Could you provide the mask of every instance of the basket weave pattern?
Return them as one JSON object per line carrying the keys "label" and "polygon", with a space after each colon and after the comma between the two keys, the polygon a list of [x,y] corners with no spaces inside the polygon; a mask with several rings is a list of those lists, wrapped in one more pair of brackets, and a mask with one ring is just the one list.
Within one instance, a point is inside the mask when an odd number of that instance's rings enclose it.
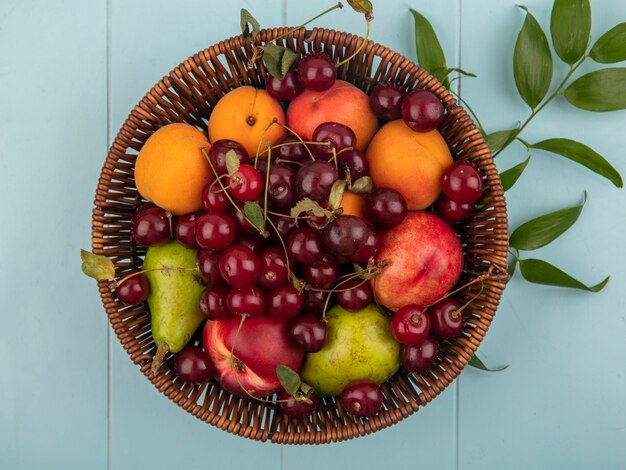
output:
{"label": "basket weave pattern", "polygon": [[[172,356],[168,357],[157,376],[150,375],[150,364],[156,348],[152,338],[149,312],[144,305],[126,306],[119,304],[108,282],[99,282],[100,295],[110,322],[121,344],[144,375],[166,396],[199,419],[234,434],[255,440],[294,444],[315,444],[341,441],[368,434],[387,427],[414,413],[433,399],[459,374],[481,342],[493,318],[506,282],[508,231],[505,200],[497,171],[488,148],[480,133],[464,110],[441,84],[411,61],[388,49],[370,41],[356,57],[338,69],[338,79],[345,80],[366,91],[378,82],[393,81],[406,89],[425,88],[436,94],[447,109],[446,119],[440,129],[455,158],[471,160],[481,168],[486,189],[480,202],[483,206],[473,217],[458,227],[463,245],[465,268],[460,285],[484,273],[490,274],[481,289],[479,282],[459,292],[458,298],[462,301],[478,296],[465,311],[467,322],[462,337],[442,343],[439,362],[431,372],[424,374],[408,374],[402,370],[382,386],[384,397],[383,411],[368,419],[355,418],[345,413],[336,397],[319,400],[316,412],[308,420],[293,420],[282,414],[279,405],[238,398],[222,390],[214,380],[199,387],[180,382],[173,373]],[[95,253],[106,255],[114,262],[118,277],[140,269],[145,249],[135,244],[131,235],[131,219],[137,206],[143,202],[135,187],[133,173],[136,155],[148,137],[163,125],[174,122],[185,122],[206,130],[211,110],[222,96],[236,87],[246,85],[263,88],[266,72],[259,60],[251,70],[246,66],[253,49],[238,36],[221,42],[190,57],[157,83],[133,109],[114,140],[103,167],[97,187],[92,223],[92,246]],[[349,56],[361,44],[361,37],[325,29],[300,29],[277,42],[301,53],[324,50],[336,63]],[[259,36],[261,44],[287,32],[287,28],[262,30]]]}

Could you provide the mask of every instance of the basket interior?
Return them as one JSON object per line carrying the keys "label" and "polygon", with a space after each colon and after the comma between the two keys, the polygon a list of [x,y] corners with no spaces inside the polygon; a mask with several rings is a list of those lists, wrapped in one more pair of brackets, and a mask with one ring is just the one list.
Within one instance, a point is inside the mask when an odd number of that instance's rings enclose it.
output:
{"label": "basket interior", "polygon": [[[117,301],[108,283],[99,282],[101,298],[111,324],[121,344],[146,377],[163,393],[180,406],[203,421],[234,434],[256,440],[295,444],[326,443],[344,440],[371,433],[391,425],[412,414],[443,391],[460,372],[478,347],[495,314],[506,279],[508,232],[505,201],[498,175],[489,150],[480,133],[464,110],[441,84],[411,61],[380,45],[369,42],[357,56],[338,69],[338,79],[346,80],[367,92],[375,83],[392,81],[406,89],[423,88],[435,93],[442,101],[447,110],[446,118],[440,129],[455,158],[471,160],[479,167],[484,178],[485,190],[480,203],[482,207],[473,217],[455,227],[462,240],[465,265],[459,285],[488,272],[490,278],[462,290],[457,297],[461,301],[477,297],[465,311],[467,320],[462,337],[442,342],[438,364],[427,374],[409,374],[401,370],[382,387],[384,398],[383,411],[368,419],[355,418],[345,413],[339,400],[331,397],[319,400],[316,413],[304,420],[291,419],[281,413],[279,405],[236,397],[222,390],[213,379],[200,387],[189,385],[177,379],[171,366],[173,357],[169,356],[157,376],[152,376],[149,367],[156,348],[151,335],[150,316],[146,305],[124,306]],[[97,187],[92,223],[92,245],[95,253],[106,255],[114,262],[119,277],[140,269],[145,249],[135,244],[131,235],[131,219],[138,205],[144,202],[134,186],[133,172],[136,155],[147,138],[163,125],[174,122],[187,122],[205,131],[212,108],[223,95],[239,86],[248,85],[263,88],[266,72],[259,60],[251,70],[246,66],[253,49],[238,36],[218,43],[190,57],[157,83],[133,109],[114,140],[103,167]],[[325,29],[304,30],[300,29],[277,42],[301,53],[324,50],[337,63],[355,50],[363,39],[349,34]],[[262,43],[287,32],[287,27],[261,31],[259,38]]]}

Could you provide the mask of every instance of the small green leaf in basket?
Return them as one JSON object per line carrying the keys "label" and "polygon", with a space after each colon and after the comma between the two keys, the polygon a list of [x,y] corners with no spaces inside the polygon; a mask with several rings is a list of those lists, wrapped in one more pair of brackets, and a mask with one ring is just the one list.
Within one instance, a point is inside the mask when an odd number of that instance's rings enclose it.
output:
{"label": "small green leaf in basket", "polygon": [[499,368],[491,368],[487,367],[481,359],[477,355],[473,355],[471,359],[468,361],[468,365],[474,368],[484,371],[493,372],[497,372],[502,371],[508,368],[508,364]]}
{"label": "small green leaf in basket", "polygon": [[279,381],[283,387],[290,395],[294,395],[299,389],[302,383],[299,374],[287,366],[281,364],[276,366],[276,373]]}
{"label": "small green leaf in basket", "polygon": [[536,259],[519,260],[521,274],[524,278],[530,282],[545,285],[568,288],[573,288],[593,292],[599,292],[605,287],[611,277],[608,276],[601,282],[593,286],[588,286],[577,280],[553,265],[542,260]]}
{"label": "small green leaf in basket", "polygon": [[262,209],[258,203],[249,201],[244,204],[244,214],[249,222],[256,228],[260,231],[265,230],[265,220]]}
{"label": "small green leaf in basket", "polygon": [[269,73],[276,78],[282,80],[295,61],[297,54],[291,49],[273,44],[268,44],[263,47],[263,61]]}
{"label": "small green leaf in basket", "polygon": [[370,176],[362,176],[354,182],[350,188],[351,192],[362,194],[367,194],[371,193],[373,188],[373,184],[372,180]]}
{"label": "small green leaf in basket", "polygon": [[515,138],[519,132],[519,127],[507,130],[497,131],[489,134],[484,138],[491,151],[494,156],[511,143]]}
{"label": "small green leaf in basket", "polygon": [[551,53],[546,36],[536,19],[525,7],[519,7],[526,11],[526,18],[518,36],[514,51],[514,76],[517,88],[523,100],[534,110],[548,92],[552,78],[553,66]]}
{"label": "small green leaf in basket", "polygon": [[225,160],[228,174],[232,177],[239,169],[240,165],[240,161],[235,151],[233,150],[228,150],[225,156]]}
{"label": "small green leaf in basket", "polygon": [[564,95],[567,100],[576,107],[587,110],[597,112],[605,112],[626,109],[626,68],[608,68],[592,72],[582,76],[576,80],[565,90]]}
{"label": "small green leaf in basket", "polygon": [[85,275],[97,280],[110,280],[115,278],[115,269],[112,261],[104,256],[94,254],[91,252],[81,249],[82,271]]}
{"label": "small green leaf in basket", "polygon": [[521,163],[510,168],[500,173],[500,179],[503,187],[503,191],[508,191],[516,182],[522,174],[529,162],[530,156],[526,160]]}
{"label": "small green leaf in basket", "polygon": [[446,88],[450,88],[450,81],[445,76],[445,72],[447,68],[445,55],[435,32],[430,22],[421,14],[414,9],[410,9],[414,19],[415,31],[415,39],[418,62],[421,68],[435,76]]}
{"label": "small green leaf in basket", "polygon": [[539,149],[563,156],[586,167],[592,171],[608,179],[617,187],[623,187],[623,181],[619,172],[604,158],[592,149],[583,144],[573,140],[561,138],[548,139],[529,146],[532,148]]}
{"label": "small green leaf in basket", "polygon": [[366,20],[371,20],[373,17],[373,6],[370,0],[347,0],[349,5],[353,8],[356,12],[365,14]]}
{"label": "small green leaf in basket", "polygon": [[509,245],[513,248],[526,251],[538,249],[548,244],[557,238],[571,227],[577,220],[581,213],[586,200],[586,192],[583,201],[580,205],[574,207],[562,209],[533,219],[523,224],[514,230],[509,239]]}
{"label": "small green leaf in basket", "polygon": [[601,63],[614,63],[626,60],[626,22],[617,25],[599,38],[593,46],[590,52],[590,57],[595,61]]}
{"label": "small green leaf in basket", "polygon": [[299,217],[303,212],[310,214],[313,216],[318,217],[326,216],[327,217],[332,217],[332,212],[320,206],[317,202],[312,200],[308,198],[304,198],[297,203],[291,208],[290,215],[295,218]]}
{"label": "small green leaf in basket", "polygon": [[331,189],[328,201],[328,209],[333,211],[340,207],[343,197],[345,191],[347,186],[347,180],[336,180]]}
{"label": "small green leaf in basket", "polygon": [[567,64],[572,65],[576,63],[584,54],[587,48],[589,42],[591,25],[591,9],[589,0],[555,0],[552,9],[550,26],[553,45],[558,56]]}
{"label": "small green leaf in basket", "polygon": [[260,30],[260,24],[252,15],[248,10],[242,8],[240,14],[240,24],[244,38],[245,40],[254,41]]}

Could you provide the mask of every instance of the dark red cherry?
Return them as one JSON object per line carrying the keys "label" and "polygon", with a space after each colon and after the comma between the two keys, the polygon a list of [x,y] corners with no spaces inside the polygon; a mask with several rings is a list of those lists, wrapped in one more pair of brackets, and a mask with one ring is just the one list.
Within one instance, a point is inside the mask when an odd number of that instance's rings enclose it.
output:
{"label": "dark red cherry", "polygon": [[260,261],[257,255],[248,248],[242,245],[232,245],[222,252],[219,259],[219,269],[225,281],[233,287],[239,288],[250,287],[256,282],[260,273]]}
{"label": "dark red cherry", "polygon": [[430,321],[429,316],[425,313],[423,308],[415,305],[409,305],[399,309],[392,317],[390,328],[393,335],[397,341],[404,345],[421,343],[427,336],[430,330]]}
{"label": "dark red cherry", "polygon": [[335,82],[337,73],[336,68],[327,54],[319,53],[310,53],[306,55],[300,60],[299,67],[299,77],[302,84],[307,88],[316,91],[321,91],[329,89]]}
{"label": "dark red cherry", "polygon": [[437,215],[447,223],[451,225],[461,220],[468,218],[475,213],[476,209],[475,204],[460,204],[451,200],[443,194],[438,199],[435,206],[436,207]]}
{"label": "dark red cherry", "polygon": [[312,139],[315,142],[323,142],[329,145],[317,144],[313,145],[313,151],[320,159],[329,160],[334,156],[346,153],[346,149],[351,149],[356,147],[356,136],[352,129],[345,125],[333,122],[326,122],[317,126],[313,132]]}
{"label": "dark red cherry", "polygon": [[235,235],[235,223],[232,218],[225,214],[221,213],[208,213],[199,217],[196,222],[196,239],[199,246],[209,250],[222,250],[231,244]]}
{"label": "dark red cherry", "polygon": [[376,414],[382,409],[383,395],[380,386],[374,382],[369,380],[362,380],[350,383],[342,392],[340,396],[342,405],[349,414],[360,417],[370,417]]}
{"label": "dark red cherry", "polygon": [[281,248],[275,247],[271,247],[264,250],[259,254],[260,264],[260,274],[257,283],[260,286],[267,289],[275,289],[285,284],[288,280],[288,272],[285,254]]}
{"label": "dark red cherry", "polygon": [[200,273],[205,280],[210,286],[223,285],[225,282],[219,270],[219,254],[220,253],[202,249],[198,251],[197,258],[197,262]]}
{"label": "dark red cherry", "polygon": [[451,298],[447,298],[438,302],[430,307],[427,312],[430,319],[430,330],[433,335],[439,338],[448,339],[458,337],[462,332],[465,322],[465,317],[463,312],[461,303],[455,299]]}
{"label": "dark red cherry", "polygon": [[302,346],[305,351],[310,353],[320,351],[325,345],[327,341],[327,323],[315,315],[310,314],[306,314],[296,317],[290,321],[288,327],[288,334],[292,341]]}
{"label": "dark red cherry", "polygon": [[213,375],[214,367],[208,354],[198,346],[187,346],[175,356],[173,364],[174,370],[177,376],[183,381],[197,385],[205,383]]}
{"label": "dark red cherry", "polygon": [[306,159],[310,159],[310,156],[304,144],[302,144],[300,139],[292,135],[288,135],[273,151],[274,158],[278,160],[285,160],[291,162],[301,162]]}
{"label": "dark red cherry", "polygon": [[269,175],[269,184],[267,192],[268,201],[272,206],[283,209],[290,208],[294,206],[298,199],[298,195],[295,186],[297,171],[285,164],[276,164],[271,167]]}
{"label": "dark red cherry", "polygon": [[239,143],[232,140],[222,139],[224,140],[219,140],[212,144],[208,154],[218,175],[228,174],[228,171],[226,163],[226,154],[230,151],[234,152],[234,153],[241,163],[249,163],[250,161],[248,154],[244,147]]}
{"label": "dark red cherry", "polygon": [[199,247],[196,240],[196,224],[197,220],[203,213],[197,212],[179,216],[176,220],[173,227],[174,237],[182,244],[189,248],[195,249]]}
{"label": "dark red cherry", "polygon": [[424,90],[414,90],[406,95],[402,100],[401,105],[401,112],[404,122],[412,129],[417,132],[427,132],[436,129],[443,122],[445,109],[441,101],[431,92]]}
{"label": "dark red cherry", "polygon": [[391,227],[396,225],[403,221],[406,215],[407,209],[407,204],[405,199],[398,191],[388,188],[376,188],[366,199],[366,215],[369,221],[378,226],[387,227]]}
{"label": "dark red cherry", "polygon": [[304,418],[310,416],[315,411],[317,402],[317,397],[314,393],[307,397],[307,401],[299,401],[283,389],[279,396],[280,406],[285,415],[295,418]]}
{"label": "dark red cherry", "polygon": [[292,69],[287,72],[282,80],[272,76],[271,74],[266,77],[266,91],[275,99],[281,101],[287,101],[291,100],[300,94],[303,90],[303,86],[300,80],[298,70],[296,69]]}
{"label": "dark red cherry", "polygon": [[266,299],[262,290],[254,285],[250,287],[234,288],[229,291],[226,298],[226,304],[229,310],[232,314],[239,315],[259,316],[264,314],[266,309]]}
{"label": "dark red cherry", "polygon": [[222,285],[217,285],[206,289],[205,290],[200,299],[200,310],[209,320],[215,320],[227,318],[231,316],[231,314],[227,306],[226,300],[229,290],[228,288]]}
{"label": "dark red cherry", "polygon": [[442,181],[442,191],[449,199],[460,204],[473,204],[481,197],[483,190],[483,184],[482,177],[478,169],[473,163],[466,161],[456,161],[443,172]]}
{"label": "dark red cherry", "polygon": [[275,289],[273,289],[267,292],[267,312],[269,316],[279,320],[286,320],[295,317],[302,309],[304,302],[304,295],[300,292],[291,284],[286,284]]}
{"label": "dark red cherry", "polygon": [[324,248],[321,236],[318,231],[308,227],[299,227],[288,237],[286,244],[287,253],[293,260],[306,264],[310,264],[322,258],[324,254]]}
{"label": "dark red cherry", "polygon": [[348,180],[353,183],[360,178],[369,174],[369,163],[364,153],[357,149],[353,149],[340,155],[338,163],[340,179]]}
{"label": "dark red cherry", "polygon": [[170,225],[170,221],[168,215],[164,209],[157,207],[148,207],[136,213],[132,220],[131,228],[133,237],[138,244],[148,247],[157,245],[163,243],[171,238]]}
{"label": "dark red cherry", "polygon": [[301,198],[307,197],[315,201],[319,202],[327,199],[334,183],[338,178],[338,171],[334,164],[326,161],[315,160],[305,162],[300,168],[297,173],[296,180],[296,189]]}
{"label": "dark red cherry", "polygon": [[375,257],[380,248],[381,244],[380,236],[371,224],[368,224],[368,233],[366,241],[362,248],[361,248],[353,255],[348,258],[350,262],[362,265],[367,265],[371,257]]}
{"label": "dark red cherry", "polygon": [[422,342],[416,345],[407,345],[403,346],[401,356],[402,364],[408,372],[426,372],[432,369],[437,360],[439,349],[439,343],[433,336],[427,336]]}
{"label": "dark red cherry", "polygon": [[345,309],[351,311],[359,311],[366,307],[371,303],[372,295],[372,291],[368,282],[358,278],[356,278],[345,282],[338,286],[335,295],[338,304],[342,306]]}
{"label": "dark red cherry", "polygon": [[375,114],[382,119],[389,121],[398,119],[401,117],[400,104],[404,94],[400,87],[394,84],[388,83],[376,85],[370,96],[370,105]]}
{"label": "dark red cherry", "polygon": [[351,215],[341,215],[327,224],[323,230],[323,237],[326,247],[334,254],[342,256],[351,256],[358,252],[365,244],[369,234],[369,230],[366,223],[362,218]]}
{"label": "dark red cherry", "polygon": [[320,289],[331,289],[336,282],[339,270],[339,264],[333,255],[329,254],[325,254],[320,260],[310,264],[306,264],[303,268],[303,273],[305,281],[312,287]]}
{"label": "dark red cherry", "polygon": [[217,212],[224,213],[228,211],[231,206],[231,204],[218,182],[212,182],[205,185],[202,192],[202,197],[203,207],[206,212]]}
{"label": "dark red cherry", "polygon": [[150,292],[150,286],[147,277],[142,273],[140,274],[136,274],[120,283],[116,290],[116,295],[121,302],[128,305],[136,304],[144,302],[147,298]]}

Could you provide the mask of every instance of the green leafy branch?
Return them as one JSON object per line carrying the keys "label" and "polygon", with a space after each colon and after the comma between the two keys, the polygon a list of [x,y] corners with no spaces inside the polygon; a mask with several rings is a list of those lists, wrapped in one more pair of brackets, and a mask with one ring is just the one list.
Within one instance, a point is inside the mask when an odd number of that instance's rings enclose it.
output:
{"label": "green leafy branch", "polygon": [[[518,35],[513,56],[514,77],[518,93],[532,111],[525,120],[513,128],[486,133],[476,114],[462,97],[451,91],[474,117],[495,158],[512,143],[517,141],[526,147],[527,156],[524,161],[500,173],[503,190],[508,191],[519,179],[530,162],[532,151],[539,150],[558,155],[583,166],[608,180],[618,188],[623,187],[623,180],[618,171],[602,156],[585,144],[567,138],[551,138],[532,144],[519,136],[537,114],[559,96],[580,109],[598,112],[626,109],[626,68],[607,68],[588,73],[574,80],[570,80],[579,67],[590,58],[598,63],[609,64],[626,60],[626,23],[620,23],[599,38],[590,49],[591,8],[588,0],[555,0],[551,15],[551,40],[558,57],[569,66],[569,70],[549,95],[553,79],[553,60],[547,36],[533,15],[524,6],[519,7],[526,13],[523,25]],[[523,278],[532,283],[598,292],[607,284],[609,277],[595,285],[589,286],[579,281],[555,266],[543,260],[521,257],[520,252],[532,251],[547,245],[564,233],[579,219],[587,197],[586,193],[580,205],[563,209],[537,217],[521,225],[511,233],[509,242],[511,258],[507,272],[512,276],[518,266]],[[453,81],[463,76],[476,77],[472,73],[447,67],[445,55],[434,30],[429,21],[417,11],[411,9],[415,27],[415,35],[418,63],[449,89]],[[483,370],[490,370],[475,355],[468,364]],[[456,72],[458,76],[450,80],[449,75]]]}

